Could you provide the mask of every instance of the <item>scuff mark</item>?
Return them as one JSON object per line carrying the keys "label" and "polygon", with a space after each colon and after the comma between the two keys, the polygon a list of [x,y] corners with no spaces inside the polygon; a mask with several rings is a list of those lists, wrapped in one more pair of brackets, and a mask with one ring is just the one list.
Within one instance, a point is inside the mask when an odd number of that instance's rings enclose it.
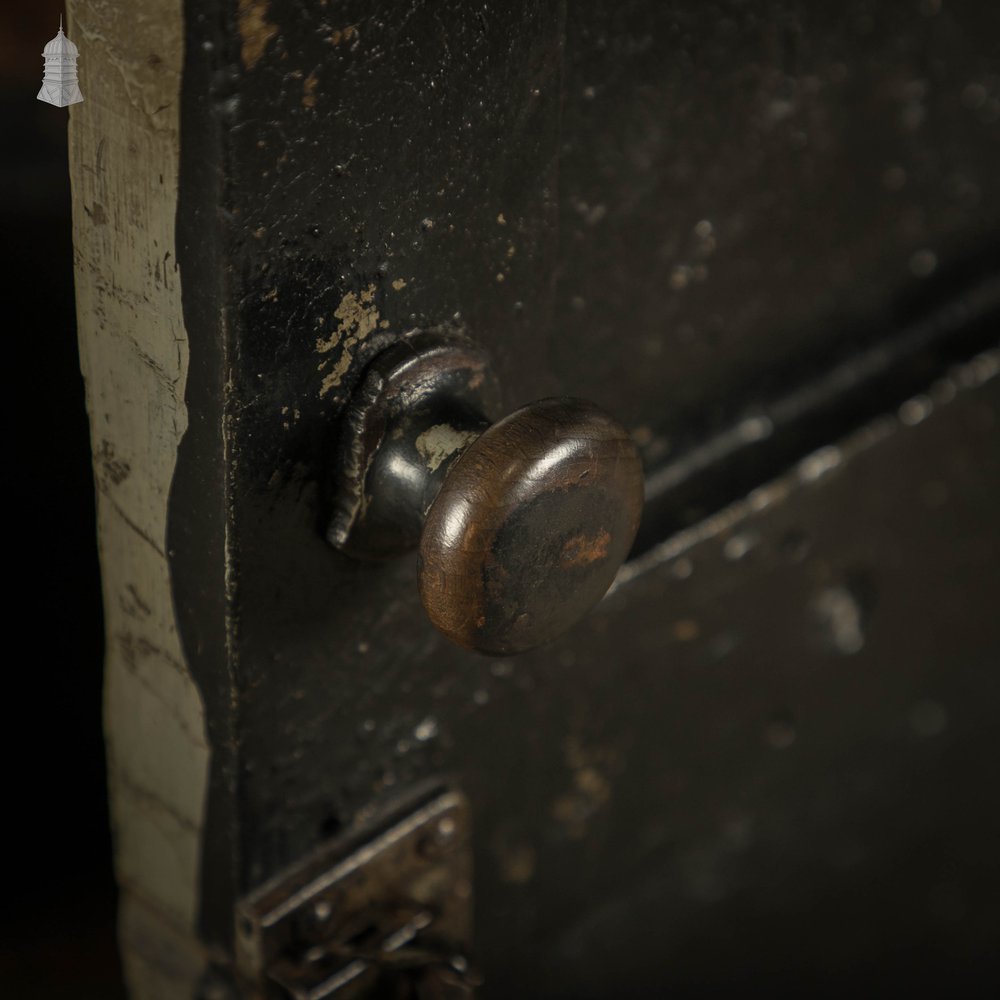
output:
{"label": "scuff mark", "polygon": [[139,620],[149,618],[152,614],[152,607],[141,597],[135,584],[129,583],[125,586],[124,592],[119,597],[119,605],[128,617]]}
{"label": "scuff mark", "polygon": [[327,337],[319,337],[316,342],[316,352],[326,354],[339,347],[341,352],[335,363],[331,358],[324,359],[316,368],[322,372],[332,364],[323,379],[319,394],[321,398],[341,383],[351,364],[357,345],[366,338],[379,326],[379,311],[374,303],[375,285],[370,283],[361,293],[347,292],[334,312],[334,317],[339,321],[336,329]]}
{"label": "scuff mark", "polygon": [[239,0],[237,27],[241,38],[241,58],[244,65],[248,70],[252,70],[262,57],[269,43],[278,32],[278,28],[267,20],[269,0]]}
{"label": "scuff mark", "polygon": [[95,450],[95,461],[99,466],[103,474],[102,478],[106,479],[112,486],[118,486],[126,480],[130,474],[131,470],[129,463],[116,458],[114,445],[109,440],[102,440],[100,444]]}
{"label": "scuff mark", "polygon": [[592,536],[581,534],[567,540],[563,547],[561,555],[561,563],[564,568],[570,568],[586,566],[606,558],[611,537],[607,530],[602,529]]}

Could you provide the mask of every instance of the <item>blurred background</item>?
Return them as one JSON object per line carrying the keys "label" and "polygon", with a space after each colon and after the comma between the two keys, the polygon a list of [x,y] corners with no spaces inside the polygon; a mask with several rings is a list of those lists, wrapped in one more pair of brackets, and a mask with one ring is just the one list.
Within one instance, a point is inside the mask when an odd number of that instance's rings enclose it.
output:
{"label": "blurred background", "polygon": [[42,78],[42,47],[57,31],[63,4],[50,0],[0,4],[0,264],[9,359],[5,400],[17,457],[7,479],[13,499],[8,570],[13,598],[6,618],[14,629],[8,643],[4,705],[6,795],[2,809],[9,876],[0,899],[0,995],[8,1000],[57,997],[110,1000],[123,997],[115,941],[115,900],[101,730],[102,617],[88,427],[75,329],[70,188],[67,161],[67,111],[35,100]]}

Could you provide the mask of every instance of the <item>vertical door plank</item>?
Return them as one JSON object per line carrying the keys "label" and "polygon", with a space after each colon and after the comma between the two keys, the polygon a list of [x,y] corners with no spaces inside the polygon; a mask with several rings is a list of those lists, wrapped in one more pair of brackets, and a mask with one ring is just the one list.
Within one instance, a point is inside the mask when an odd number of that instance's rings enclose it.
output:
{"label": "vertical door plank", "polygon": [[98,526],[107,632],[105,722],[116,867],[122,895],[120,929],[125,970],[131,995],[142,1000],[191,996],[203,964],[196,942],[200,845],[209,758],[201,699],[186,664],[175,622],[166,541],[168,495],[180,441],[188,424],[184,396],[188,357],[174,236],[179,164],[179,104],[184,25],[181,0],[137,0],[127,5],[91,0],[70,3],[69,32],[80,48],[79,72],[85,101],[71,109],[69,126],[77,305],[81,362],[86,383],[98,497]]}

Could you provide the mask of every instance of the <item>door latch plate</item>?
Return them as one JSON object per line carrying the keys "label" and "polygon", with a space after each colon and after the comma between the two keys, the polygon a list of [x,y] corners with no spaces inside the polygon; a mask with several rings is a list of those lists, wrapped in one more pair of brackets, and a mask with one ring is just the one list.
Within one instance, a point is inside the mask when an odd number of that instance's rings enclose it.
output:
{"label": "door latch plate", "polygon": [[459,791],[435,789],[404,810],[396,809],[348,836],[335,838],[243,899],[237,906],[235,935],[237,970],[256,997],[301,1000],[346,1000],[367,995],[380,976],[439,975],[455,985],[453,992],[440,991],[443,996],[471,996],[471,986],[464,988],[472,929],[472,869],[468,802]]}

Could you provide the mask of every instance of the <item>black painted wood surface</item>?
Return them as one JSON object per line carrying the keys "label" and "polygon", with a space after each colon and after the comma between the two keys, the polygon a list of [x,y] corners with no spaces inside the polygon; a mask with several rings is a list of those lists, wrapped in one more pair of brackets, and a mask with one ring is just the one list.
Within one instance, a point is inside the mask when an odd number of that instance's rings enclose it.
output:
{"label": "black painted wood surface", "polygon": [[[452,326],[481,342],[496,360],[508,408],[552,393],[588,397],[627,422],[651,472],[727,428],[749,428],[764,402],[819,375],[960,291],[967,273],[992,275],[1000,212],[1000,13],[990,4],[660,4],[273,3],[188,5],[178,235],[191,361],[188,432],[172,497],[171,554],[182,637],[205,701],[214,758],[204,859],[203,933],[225,966],[233,900],[347,824],[369,805],[429,775],[452,775],[472,799],[477,834],[477,937],[490,996],[643,996],[669,986],[867,982],[885,974],[914,983],[984,972],[997,919],[984,832],[997,822],[996,802],[982,795],[997,686],[995,389],[893,435],[750,520],[747,532],[713,541],[622,586],[580,632],[523,660],[489,663],[449,647],[424,618],[411,562],[366,566],[334,553],[323,539],[322,470],[351,384],[378,346],[414,327]],[[917,350],[929,386],[949,364],[996,340],[992,315]],[[837,406],[789,446],[795,459],[852,431]],[[745,468],[727,497],[725,467],[718,492],[663,519],[683,527],[744,492]],[[873,409],[891,414],[904,399],[890,365]]]}

